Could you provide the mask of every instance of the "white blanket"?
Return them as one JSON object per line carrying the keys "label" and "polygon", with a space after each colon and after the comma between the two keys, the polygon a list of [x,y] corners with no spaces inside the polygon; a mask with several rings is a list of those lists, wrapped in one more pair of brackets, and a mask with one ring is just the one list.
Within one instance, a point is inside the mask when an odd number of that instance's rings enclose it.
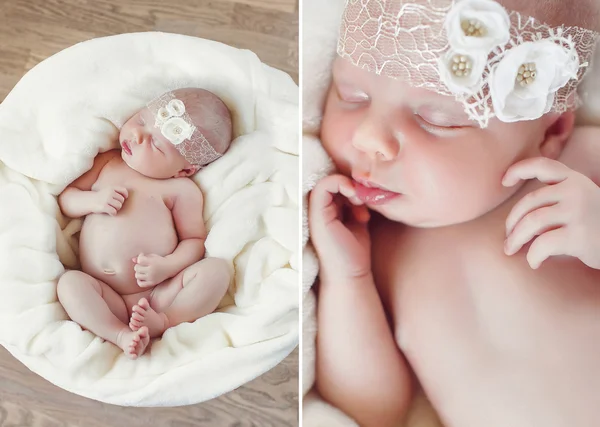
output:
{"label": "white blanket", "polygon": [[[197,403],[227,392],[271,369],[292,351],[298,342],[299,223],[298,88],[288,75],[262,64],[253,53],[206,40],[164,33],[137,33],[93,40],[62,51],[28,72],[0,106],[0,343],[32,370],[62,388],[87,397],[118,405],[171,406]],[[228,259],[235,270],[235,278],[218,311],[191,324],[183,324],[167,331],[140,360],[131,361],[116,347],[69,321],[56,296],[56,282],[66,268],[77,267],[77,234],[82,220],[69,221],[61,215],[55,197],[75,178],[90,168],[97,153],[116,147],[119,126],[151,98],[170,89],[190,86],[205,88],[219,95],[233,111],[236,139],[226,155],[193,177],[205,195],[204,217],[210,230],[206,243],[207,255]]]}
{"label": "white blanket", "polygon": [[[336,46],[340,20],[344,5],[344,0],[330,0],[326,2],[318,0],[303,0],[303,7],[303,160],[303,251],[304,255],[303,270],[303,390],[305,394],[303,402],[303,426],[308,427],[356,427],[356,423],[337,409],[324,402],[312,388],[315,380],[315,339],[317,331],[316,312],[316,297],[311,288],[318,273],[318,261],[310,245],[307,217],[307,195],[319,180],[333,171],[334,167],[322,147],[318,137],[323,110],[324,99],[331,80],[331,65],[336,55]],[[590,71],[587,79],[580,89],[585,104],[578,114],[579,124],[600,124],[600,73]],[[423,394],[419,392],[414,400],[404,427],[437,427],[441,425],[433,409]],[[600,49],[598,49],[595,63],[600,59]]]}

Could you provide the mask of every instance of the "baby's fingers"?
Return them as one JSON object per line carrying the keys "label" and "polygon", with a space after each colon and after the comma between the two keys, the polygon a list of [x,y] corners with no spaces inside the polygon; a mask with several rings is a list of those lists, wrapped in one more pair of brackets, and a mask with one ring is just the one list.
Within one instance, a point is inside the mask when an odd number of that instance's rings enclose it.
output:
{"label": "baby's fingers", "polygon": [[115,187],[113,188],[115,192],[116,192],[120,195],[125,199],[128,197],[128,190],[124,187],[122,187],[118,186],[120,187]]}
{"label": "baby's fingers", "polygon": [[559,161],[543,157],[536,157],[520,161],[509,168],[503,178],[502,182],[503,186],[512,187],[522,180],[538,179],[540,181],[547,184],[555,184],[564,181],[573,171]]}
{"label": "baby's fingers", "polygon": [[551,256],[566,255],[565,247],[568,239],[566,227],[562,227],[547,232],[539,236],[532,244],[529,249],[527,256],[527,261],[532,269],[536,269],[540,267],[543,262]]}
{"label": "baby's fingers", "polygon": [[149,266],[149,258],[142,253],[138,255],[137,260],[137,264],[141,266],[145,266],[145,267]]}
{"label": "baby's fingers", "polygon": [[115,199],[111,199],[113,200],[109,200],[108,205],[109,206],[115,208],[118,212],[122,207],[123,203]]}
{"label": "baby's fingers", "polygon": [[148,266],[140,265],[139,263],[134,266],[134,271],[136,272],[143,273],[147,273],[149,268]]}
{"label": "baby's fingers", "polygon": [[138,280],[146,280],[147,278],[147,274],[144,272],[136,272],[135,274],[135,278]]}
{"label": "baby's fingers", "polygon": [[356,205],[363,204],[356,196],[356,193],[351,180],[347,177],[340,175],[333,175],[325,178],[320,181],[311,192],[311,197],[310,201],[314,208],[321,209],[331,204],[335,194],[340,194]]}
{"label": "baby's fingers", "polygon": [[540,208],[533,211],[520,220],[506,240],[505,245],[505,254],[512,255],[518,252],[521,248],[535,237],[550,230],[565,224],[563,211],[559,207],[560,205],[553,206]]}
{"label": "baby's fingers", "polygon": [[562,196],[558,186],[545,186],[526,195],[515,204],[508,216],[506,220],[506,234],[507,236],[511,234],[515,226],[529,213],[535,210],[546,206],[550,206],[560,202]]}
{"label": "baby's fingers", "polygon": [[117,215],[118,210],[114,207],[108,204],[107,204],[102,211],[103,212],[111,216],[113,216]]}
{"label": "baby's fingers", "polygon": [[112,199],[121,203],[122,204],[124,203],[125,199],[125,197],[117,192],[114,192],[112,196]]}

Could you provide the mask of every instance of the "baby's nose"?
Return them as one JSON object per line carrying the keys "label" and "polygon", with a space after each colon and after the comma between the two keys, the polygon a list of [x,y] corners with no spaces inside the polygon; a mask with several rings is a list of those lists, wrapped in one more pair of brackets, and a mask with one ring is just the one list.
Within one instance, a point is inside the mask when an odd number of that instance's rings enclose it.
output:
{"label": "baby's nose", "polygon": [[363,152],[373,158],[378,158],[382,160],[389,161],[395,159],[398,155],[400,151],[400,145],[389,128],[384,124],[371,119],[366,119],[356,130],[352,139],[352,143],[355,148]]}
{"label": "baby's nose", "polygon": [[133,133],[132,141],[137,144],[139,145],[143,143],[144,141],[144,134],[139,129],[135,129]]}

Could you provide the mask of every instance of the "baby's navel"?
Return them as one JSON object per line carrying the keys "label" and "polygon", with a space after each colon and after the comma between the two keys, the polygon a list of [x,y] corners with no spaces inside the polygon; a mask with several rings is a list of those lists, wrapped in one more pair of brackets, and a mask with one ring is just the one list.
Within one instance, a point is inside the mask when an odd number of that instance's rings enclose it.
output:
{"label": "baby's navel", "polygon": [[107,275],[116,275],[116,271],[111,269],[105,268],[104,270],[103,268],[103,273]]}

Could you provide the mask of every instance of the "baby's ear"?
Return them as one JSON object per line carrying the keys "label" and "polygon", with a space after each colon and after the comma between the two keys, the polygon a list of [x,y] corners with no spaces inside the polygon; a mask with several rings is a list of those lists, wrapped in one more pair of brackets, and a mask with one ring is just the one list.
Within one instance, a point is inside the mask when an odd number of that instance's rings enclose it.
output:
{"label": "baby's ear", "polygon": [[194,174],[199,170],[199,166],[195,165],[191,165],[187,167],[177,172],[178,173],[174,176],[175,178],[182,177],[188,177]]}
{"label": "baby's ear", "polygon": [[555,160],[559,158],[565,146],[573,131],[575,123],[575,115],[574,111],[568,111],[559,115],[552,115],[549,126],[547,127],[544,139],[540,147],[540,152],[542,156]]}

